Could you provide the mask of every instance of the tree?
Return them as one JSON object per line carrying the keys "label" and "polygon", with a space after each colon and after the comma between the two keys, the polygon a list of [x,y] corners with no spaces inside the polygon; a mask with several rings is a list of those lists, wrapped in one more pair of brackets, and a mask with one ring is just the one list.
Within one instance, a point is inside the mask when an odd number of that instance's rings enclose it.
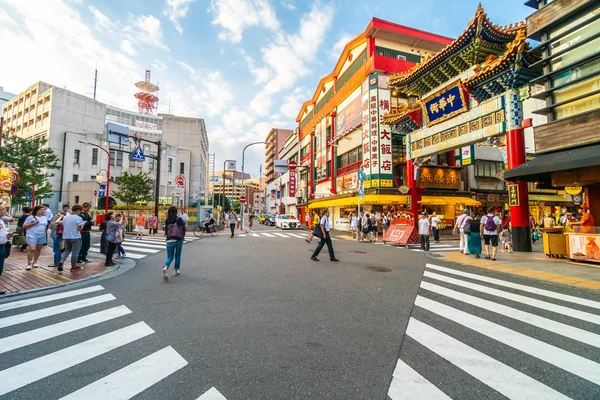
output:
{"label": "tree", "polygon": [[241,202],[238,200],[234,200],[232,206],[232,207],[235,211],[239,213],[241,208]]}
{"label": "tree", "polygon": [[29,202],[26,197],[26,191],[34,191],[35,199],[43,199],[52,197],[52,188],[47,179],[54,176],[56,170],[60,170],[59,158],[52,148],[47,145],[48,141],[46,137],[40,136],[25,138],[15,135],[11,129],[4,134],[2,138],[2,145],[0,148],[0,161],[11,164],[19,175],[19,180],[16,182],[17,192],[12,198],[13,204],[25,204]]}
{"label": "tree", "polygon": [[[220,193],[214,193],[213,198],[213,205],[221,207],[222,205],[222,197]],[[228,198],[226,197],[225,196],[224,212],[229,212],[231,208],[231,205]]]}
{"label": "tree", "polygon": [[152,198],[152,182],[146,173],[141,172],[137,174],[131,174],[127,172],[123,172],[123,175],[119,177],[112,177],[110,182],[119,186],[117,190],[112,190],[112,196],[117,199],[127,204],[128,207],[137,202],[149,202]]}

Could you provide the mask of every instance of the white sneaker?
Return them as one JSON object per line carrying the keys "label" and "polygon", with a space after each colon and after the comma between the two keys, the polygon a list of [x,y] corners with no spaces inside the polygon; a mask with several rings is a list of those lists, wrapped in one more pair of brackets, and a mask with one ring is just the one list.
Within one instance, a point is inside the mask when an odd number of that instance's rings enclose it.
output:
{"label": "white sneaker", "polygon": [[174,272],[174,276],[179,276],[181,274],[179,270],[175,270]]}
{"label": "white sneaker", "polygon": [[41,266],[39,264],[35,263],[34,265],[33,263],[33,268],[38,268]]}
{"label": "white sneaker", "polygon": [[32,268],[32,266],[31,265],[27,265],[25,269],[27,270],[31,270]]}
{"label": "white sneaker", "polygon": [[126,258],[127,256],[127,254],[126,253],[122,253],[124,254],[120,257],[122,258]]}
{"label": "white sneaker", "polygon": [[167,269],[168,268],[164,267],[163,266],[162,273],[163,280],[168,281]]}

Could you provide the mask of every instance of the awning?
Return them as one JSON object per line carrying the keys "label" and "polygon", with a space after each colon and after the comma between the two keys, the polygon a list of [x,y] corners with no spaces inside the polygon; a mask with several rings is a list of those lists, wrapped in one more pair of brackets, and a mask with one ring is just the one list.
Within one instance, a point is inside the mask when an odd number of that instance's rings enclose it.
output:
{"label": "awning", "polygon": [[[361,205],[406,205],[409,201],[409,196],[399,195],[384,195],[370,194],[365,196],[361,202]],[[349,197],[329,199],[325,198],[316,200],[309,203],[308,207],[309,209],[322,208],[326,208],[334,206],[357,206],[360,197],[355,196]]]}
{"label": "awning", "polygon": [[557,203],[568,203],[572,202],[571,196],[570,195],[566,195],[566,197],[565,197],[558,195],[549,195],[533,194],[529,194],[529,200],[532,201],[539,201]]}
{"label": "awning", "polygon": [[533,160],[505,172],[504,177],[505,180],[517,180],[533,182],[538,180],[539,176],[549,174],[553,172],[591,167],[600,165],[600,145],[594,145],[576,149],[567,150],[539,156]]}
{"label": "awning", "polygon": [[456,205],[458,204],[468,206],[480,206],[481,202],[468,197],[461,197],[439,196],[422,196],[422,200],[421,203],[425,205]]}

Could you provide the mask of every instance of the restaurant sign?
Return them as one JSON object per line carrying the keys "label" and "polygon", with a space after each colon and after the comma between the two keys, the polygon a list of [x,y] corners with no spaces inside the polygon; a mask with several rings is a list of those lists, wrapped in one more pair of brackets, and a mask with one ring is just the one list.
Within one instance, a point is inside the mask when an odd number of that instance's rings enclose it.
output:
{"label": "restaurant sign", "polygon": [[417,178],[418,186],[425,188],[448,189],[454,189],[459,190],[461,187],[461,169],[428,167],[422,167],[417,169]]}
{"label": "restaurant sign", "polygon": [[509,206],[518,206],[520,205],[519,194],[519,188],[517,184],[509,184],[508,187],[509,202]]}
{"label": "restaurant sign", "polygon": [[465,95],[461,80],[459,80],[430,96],[423,100],[422,108],[425,119],[426,125],[429,126],[442,122],[468,110],[468,100]]}

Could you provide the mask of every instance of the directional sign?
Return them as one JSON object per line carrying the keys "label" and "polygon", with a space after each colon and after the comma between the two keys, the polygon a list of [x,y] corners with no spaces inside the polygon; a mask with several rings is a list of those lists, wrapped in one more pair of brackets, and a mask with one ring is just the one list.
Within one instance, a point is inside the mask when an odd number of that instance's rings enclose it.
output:
{"label": "directional sign", "polygon": [[211,182],[217,182],[219,181],[219,177],[217,176],[211,176],[210,179]]}
{"label": "directional sign", "polygon": [[365,176],[364,172],[362,171],[358,171],[358,179],[359,181],[363,181]]}
{"label": "directional sign", "polygon": [[13,184],[11,187],[11,194],[12,196],[16,195],[16,194],[18,191],[17,186]]}
{"label": "directional sign", "polygon": [[177,175],[175,179],[175,183],[178,185],[184,185],[185,183],[185,177],[182,175]]}
{"label": "directional sign", "polygon": [[245,196],[241,196],[239,200],[241,203],[246,203],[247,199]]}
{"label": "directional sign", "polygon": [[359,196],[364,196],[364,189],[361,187],[360,186],[358,193]]}
{"label": "directional sign", "polygon": [[136,161],[141,161],[141,162],[145,161],[145,156],[141,147],[142,146],[139,146],[132,152],[131,156],[131,160]]}
{"label": "directional sign", "polygon": [[297,167],[297,162],[293,160],[290,160],[288,163],[288,167],[290,171],[294,171]]}
{"label": "directional sign", "polygon": [[105,197],[106,189],[106,185],[100,185],[98,194],[100,198],[101,197]]}

